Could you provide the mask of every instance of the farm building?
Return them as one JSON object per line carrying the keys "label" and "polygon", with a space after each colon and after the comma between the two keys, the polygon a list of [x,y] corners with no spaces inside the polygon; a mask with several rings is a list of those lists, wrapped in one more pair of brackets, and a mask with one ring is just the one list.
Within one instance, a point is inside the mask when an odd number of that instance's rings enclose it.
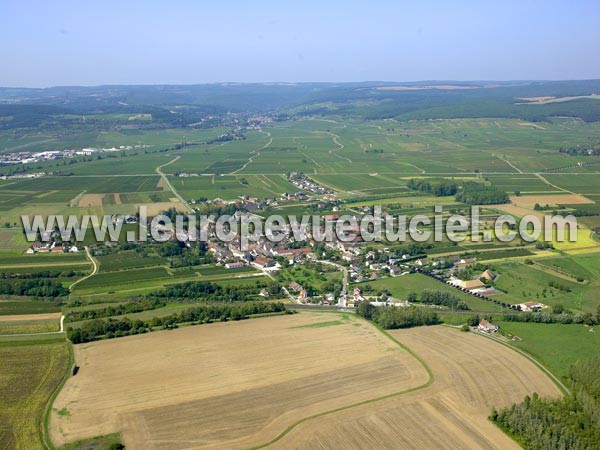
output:
{"label": "farm building", "polygon": [[530,301],[532,302],[527,302],[519,304],[518,306],[520,307],[521,311],[529,312],[533,312],[538,311],[546,307],[546,305],[542,303],[538,302]]}
{"label": "farm building", "polygon": [[498,325],[492,323],[485,319],[483,319],[479,324],[477,328],[479,331],[487,333],[493,333],[497,332],[499,328]]}

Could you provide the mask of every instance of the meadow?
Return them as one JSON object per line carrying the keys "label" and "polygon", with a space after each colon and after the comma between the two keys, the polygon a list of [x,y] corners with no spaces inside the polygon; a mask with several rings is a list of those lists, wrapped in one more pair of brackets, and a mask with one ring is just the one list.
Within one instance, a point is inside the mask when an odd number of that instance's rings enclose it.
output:
{"label": "meadow", "polygon": [[568,382],[569,369],[576,361],[588,358],[593,355],[597,355],[600,347],[600,331],[595,327],[590,327],[583,325],[543,324],[533,323],[505,322],[500,319],[499,323],[503,332],[518,336],[522,341],[511,341],[510,345],[523,350],[530,354],[542,363],[565,382]]}
{"label": "meadow", "polygon": [[390,292],[392,296],[401,300],[405,300],[410,292],[418,293],[425,289],[438,290],[452,293],[467,304],[472,311],[497,311],[502,310],[500,306],[490,302],[482,300],[424,275],[416,273],[376,280],[355,285],[362,288],[361,284],[370,285],[375,292],[385,289]]}

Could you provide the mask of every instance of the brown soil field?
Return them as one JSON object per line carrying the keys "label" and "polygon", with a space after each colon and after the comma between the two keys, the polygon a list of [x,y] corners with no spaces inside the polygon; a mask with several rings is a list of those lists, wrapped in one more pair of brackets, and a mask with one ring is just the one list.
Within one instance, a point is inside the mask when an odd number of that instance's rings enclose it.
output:
{"label": "brown soil field", "polygon": [[422,365],[411,355],[368,323],[350,314],[345,316],[323,313],[301,314],[197,326],[75,346],[75,361],[81,368],[76,376],[70,378],[54,403],[50,429],[53,442],[59,445],[85,438],[120,431],[128,449],[246,448],[270,441],[301,418],[424,385],[430,379]]}
{"label": "brown soil field", "polygon": [[545,212],[541,211],[534,211],[534,210],[518,206],[511,204],[500,204],[496,205],[490,205],[485,208],[491,208],[499,210],[504,213],[515,216],[520,218],[526,215],[533,215],[539,219],[543,222],[545,216]]}
{"label": "brown soil field", "polygon": [[520,207],[533,208],[536,203],[543,205],[564,205],[587,204],[591,204],[595,202],[582,195],[574,194],[548,194],[546,195],[533,195],[511,196],[510,199],[513,204]]}
{"label": "brown soil field", "polygon": [[10,315],[0,316],[0,322],[8,322],[31,321],[39,321],[52,320],[54,319],[59,320],[61,316],[60,312],[56,313],[31,314],[15,315]]}
{"label": "brown soil field", "polygon": [[541,395],[559,396],[560,392],[547,376],[530,361],[507,347],[484,337],[446,327],[436,326],[393,331],[393,335],[423,358],[433,372],[434,382],[427,388],[327,415],[302,423],[268,448],[323,449],[327,448],[346,449],[364,448],[375,449],[401,448],[422,449],[440,448],[451,449],[519,449],[518,445],[487,419],[493,405],[497,407],[521,401],[525,395],[537,392]]}
{"label": "brown soil field", "polygon": [[174,208],[180,212],[185,212],[187,211],[185,206],[179,202],[159,202],[155,203],[145,204],[143,205],[147,207],[147,214],[151,216],[160,214],[160,213],[169,209]]}
{"label": "brown soil field", "polygon": [[79,198],[78,205],[79,207],[96,206],[102,206],[102,202],[105,194],[84,194]]}

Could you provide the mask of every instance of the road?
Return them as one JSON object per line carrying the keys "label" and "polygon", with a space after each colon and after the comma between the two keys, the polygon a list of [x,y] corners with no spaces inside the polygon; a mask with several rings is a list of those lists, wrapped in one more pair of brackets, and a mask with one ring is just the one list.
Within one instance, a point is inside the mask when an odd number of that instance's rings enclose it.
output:
{"label": "road", "polygon": [[330,261],[322,260],[318,260],[317,262],[337,267],[339,269],[343,272],[343,278],[342,283],[343,283],[342,287],[342,291],[341,296],[345,295],[349,292],[347,291],[348,281],[348,269],[344,266]]}
{"label": "road", "polygon": [[189,212],[194,212],[193,208],[189,205],[181,195],[177,192],[168,179],[168,177],[162,172],[162,168],[175,162],[180,159],[180,156],[176,156],[175,158],[168,162],[158,166],[156,169],[156,173],[161,176],[162,179],[171,192],[174,194]]}
{"label": "road", "polygon": [[83,281],[91,277],[97,273],[99,268],[98,264],[95,260],[91,255],[89,251],[89,250],[88,246],[84,247],[87,259],[92,263],[93,269],[92,273],[76,281],[69,286],[69,290],[72,290],[73,287],[82,281]]}

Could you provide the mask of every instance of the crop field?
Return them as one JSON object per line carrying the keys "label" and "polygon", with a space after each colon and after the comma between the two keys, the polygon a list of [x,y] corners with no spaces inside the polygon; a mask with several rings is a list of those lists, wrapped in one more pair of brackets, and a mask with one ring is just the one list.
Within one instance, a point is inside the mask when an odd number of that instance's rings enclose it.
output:
{"label": "crop field", "polygon": [[33,334],[55,332],[59,331],[60,314],[43,314],[37,315],[34,314],[30,315],[8,316],[0,316],[0,335]]}
{"label": "crop field", "polygon": [[598,183],[598,174],[578,174],[574,175],[572,174],[568,175],[562,174],[552,174],[543,176],[552,183],[562,188],[582,195],[591,194],[600,194],[600,183]]}
{"label": "crop field", "polygon": [[492,406],[498,407],[521,401],[525,395],[537,392],[543,396],[559,396],[560,392],[550,379],[526,358],[499,344],[483,337],[449,328],[435,326],[393,331],[389,333],[422,358],[431,370],[434,379],[430,386],[413,392],[337,412],[303,422],[275,443],[272,448],[320,449],[329,448],[413,448],[417,442],[420,448],[484,448],[503,449],[520,447],[487,419]]}
{"label": "crop field", "polygon": [[0,299],[0,320],[5,320],[4,317],[15,315],[38,314],[43,314],[59,312],[61,308],[54,303],[55,302],[38,300],[20,299]]}
{"label": "crop field", "polygon": [[66,342],[62,341],[48,341],[0,342],[0,447],[23,450],[43,448],[41,437],[43,416],[48,401],[66,373],[69,359],[69,353]]}
{"label": "crop field", "polygon": [[[193,446],[246,447],[269,441],[300,418],[364,400],[420,386],[427,381],[427,374],[417,360],[367,323],[346,314],[333,321],[330,313],[290,315],[232,323],[221,323],[76,346],[75,358],[81,369],[78,375],[70,379],[54,404],[54,411],[68,410],[68,414],[53,414],[51,422],[52,438],[56,445],[96,435],[121,431],[125,444],[131,447],[155,448],[169,441],[171,449]],[[322,342],[336,342],[336,357],[331,359],[331,349]],[[248,348],[261,349],[250,352]]]}

